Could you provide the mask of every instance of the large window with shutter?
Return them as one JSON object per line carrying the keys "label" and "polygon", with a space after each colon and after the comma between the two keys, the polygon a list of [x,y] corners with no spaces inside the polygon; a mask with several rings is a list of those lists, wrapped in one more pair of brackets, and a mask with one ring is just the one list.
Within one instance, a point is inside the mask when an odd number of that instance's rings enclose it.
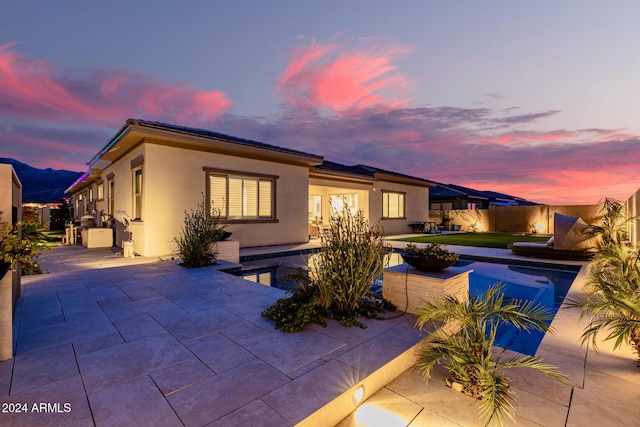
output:
{"label": "large window with shutter", "polygon": [[275,186],[277,176],[234,173],[230,171],[207,170],[208,191],[211,213],[215,215],[219,214],[221,219],[246,221],[257,220],[275,220]]}
{"label": "large window with shutter", "polygon": [[382,191],[383,207],[383,212],[382,217],[386,219],[399,219],[405,217],[405,193],[398,192]]}

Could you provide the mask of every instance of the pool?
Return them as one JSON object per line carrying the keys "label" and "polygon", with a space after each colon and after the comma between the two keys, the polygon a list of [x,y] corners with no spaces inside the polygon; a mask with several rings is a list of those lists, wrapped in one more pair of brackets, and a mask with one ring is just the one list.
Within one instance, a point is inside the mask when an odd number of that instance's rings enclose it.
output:
{"label": "pool", "polygon": [[[469,276],[469,294],[476,295],[484,293],[488,287],[499,282],[503,285],[504,298],[531,300],[549,309],[554,317],[577,275],[577,271],[573,270],[546,267],[470,262],[473,271]],[[505,347],[523,354],[534,355],[544,336],[544,332],[538,331],[519,331],[516,327],[504,327],[498,329],[496,337],[496,346]]]}
{"label": "pool", "polygon": [[[474,270],[469,277],[469,293],[474,296],[485,292],[488,287],[498,282],[502,283],[506,298],[531,300],[548,308],[555,316],[581,266],[569,265],[558,265],[545,263],[505,260],[498,262],[486,262],[490,260],[462,256],[455,266],[468,266]],[[288,289],[295,285],[295,281],[282,276],[296,272],[299,267],[308,265],[310,253],[282,255],[276,257],[248,260],[241,260],[243,267],[231,273],[255,282],[284,289]],[[534,331],[530,332],[520,331],[513,327],[502,327],[497,331],[496,345],[521,353],[533,356],[544,336],[543,332]],[[398,265],[403,263],[399,253],[391,253],[389,261],[390,266]],[[378,280],[373,287],[375,291],[381,289],[382,280]]]}

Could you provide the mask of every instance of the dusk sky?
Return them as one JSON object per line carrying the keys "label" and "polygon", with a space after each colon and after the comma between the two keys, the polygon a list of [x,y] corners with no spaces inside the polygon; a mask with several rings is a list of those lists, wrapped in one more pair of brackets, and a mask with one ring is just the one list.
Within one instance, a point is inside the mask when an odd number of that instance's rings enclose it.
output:
{"label": "dusk sky", "polygon": [[640,3],[636,1],[376,1],[134,1],[1,0],[0,5],[0,157],[11,157],[36,167],[85,171],[86,164],[130,117],[198,127],[321,155],[327,160],[348,164],[365,164],[441,182],[501,192],[547,204],[593,204],[608,196],[624,201],[640,187]]}

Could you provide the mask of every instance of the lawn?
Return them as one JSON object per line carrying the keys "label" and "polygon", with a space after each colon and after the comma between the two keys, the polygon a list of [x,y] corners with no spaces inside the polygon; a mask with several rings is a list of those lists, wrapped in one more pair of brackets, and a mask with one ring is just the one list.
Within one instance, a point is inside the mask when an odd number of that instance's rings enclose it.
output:
{"label": "lawn", "polygon": [[47,232],[43,232],[45,239],[47,242],[47,247],[52,248],[57,247],[58,245],[61,241],[64,236],[64,232],[58,231],[51,231]]}
{"label": "lawn", "polygon": [[432,243],[432,242],[444,244],[496,248],[508,248],[508,245],[516,241],[535,242],[544,242],[548,240],[550,236],[546,235],[513,235],[512,233],[492,232],[484,233],[467,233],[445,234],[418,235],[412,237],[393,239],[395,241],[401,241],[421,243]]}

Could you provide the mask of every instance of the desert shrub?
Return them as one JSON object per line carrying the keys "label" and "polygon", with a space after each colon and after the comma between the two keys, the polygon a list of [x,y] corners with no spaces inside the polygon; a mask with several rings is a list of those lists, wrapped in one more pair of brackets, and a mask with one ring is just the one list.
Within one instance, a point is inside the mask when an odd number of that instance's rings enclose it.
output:
{"label": "desert shrub", "polygon": [[381,294],[372,292],[371,287],[375,280],[379,278],[385,266],[385,256],[389,249],[385,243],[384,233],[377,227],[371,228],[360,213],[354,215],[347,211],[334,215],[330,218],[330,229],[321,238],[321,250],[312,260],[309,274],[299,272],[295,277],[299,286],[293,289],[287,297],[281,299],[262,313],[266,317],[273,320],[277,328],[287,332],[293,332],[305,329],[311,323],[326,325],[326,318],[337,319],[342,325],[366,327],[358,319],[359,317],[380,318],[380,313],[386,310],[395,310],[394,306],[383,298]]}
{"label": "desert shrub", "polygon": [[185,211],[185,216],[183,225],[178,236],[173,239],[177,247],[176,251],[177,255],[182,261],[181,266],[188,268],[196,268],[205,266],[215,264],[216,260],[216,255],[213,249],[213,245],[222,238],[225,231],[225,227],[219,225],[220,213],[218,209],[214,208],[209,213],[207,210],[207,204],[203,196],[203,201],[199,203],[196,210]]}
{"label": "desert shrub", "polygon": [[347,210],[339,213],[334,213],[330,220],[330,228],[321,238],[321,249],[319,255],[313,259],[312,266],[313,280],[319,291],[319,304],[335,313],[343,313],[347,315],[357,310],[363,299],[376,279],[380,278],[385,266],[385,255],[389,252],[389,248],[386,244],[383,230],[379,227],[370,227],[360,210],[355,216]]}

